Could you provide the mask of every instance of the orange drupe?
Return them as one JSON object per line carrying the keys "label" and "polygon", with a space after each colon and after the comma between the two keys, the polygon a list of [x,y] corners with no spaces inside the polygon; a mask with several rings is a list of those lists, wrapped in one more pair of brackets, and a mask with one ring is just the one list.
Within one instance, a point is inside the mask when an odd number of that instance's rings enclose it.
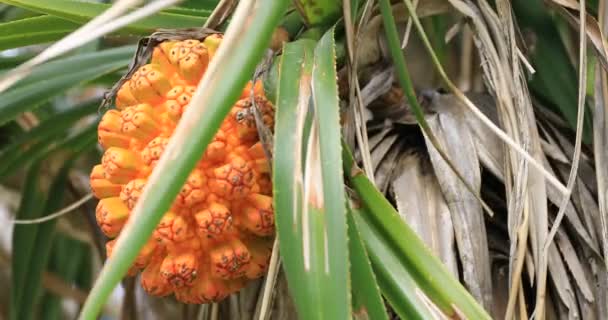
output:
{"label": "orange drupe", "polygon": [[[141,271],[141,284],[146,291],[153,295],[162,296],[174,294],[177,299],[186,303],[206,303],[220,300],[242,288],[249,280],[263,276],[268,265],[274,234],[274,221],[268,163],[258,136],[252,109],[251,93],[266,125],[272,127],[274,108],[265,98],[260,84],[249,83],[194,169],[169,210],[165,214],[148,242],[141,251],[129,273],[134,275]],[[95,215],[101,230],[110,238],[117,238],[126,223],[146,184],[148,177],[162,155],[175,128],[189,104],[196,87],[221,41],[221,35],[211,35],[202,40],[164,41],[154,49],[150,63],[141,67],[122,86],[116,94],[116,109],[107,111],[99,124],[99,142],[105,151],[100,164],[93,168],[90,178],[91,187],[96,197],[100,199]],[[116,239],[107,242],[107,251],[109,259]]]}

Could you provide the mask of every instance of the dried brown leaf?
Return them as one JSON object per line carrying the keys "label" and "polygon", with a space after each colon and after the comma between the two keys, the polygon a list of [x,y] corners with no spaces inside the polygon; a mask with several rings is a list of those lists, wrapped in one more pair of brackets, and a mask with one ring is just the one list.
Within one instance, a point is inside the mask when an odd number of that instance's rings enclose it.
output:
{"label": "dried brown leaf", "polygon": [[[484,305],[487,309],[491,310],[492,294],[488,247],[483,212],[480,204],[475,195],[468,191],[461,180],[454,173],[432,145],[427,140],[427,147],[433,167],[443,194],[452,214],[458,249],[463,269],[464,282],[474,297]],[[481,185],[481,176],[479,162],[472,137],[466,125],[463,117],[459,116],[458,112],[450,112],[450,105],[444,105],[445,111],[428,118],[428,124],[448,156],[467,183],[471,185],[478,193]],[[438,103],[439,99],[435,99],[433,103]]]}
{"label": "dried brown leaf", "polygon": [[427,159],[415,154],[401,154],[395,177],[391,185],[398,211],[402,217],[414,230],[455,276],[458,276],[458,271],[455,248],[454,229],[449,206],[444,198],[440,187]]}

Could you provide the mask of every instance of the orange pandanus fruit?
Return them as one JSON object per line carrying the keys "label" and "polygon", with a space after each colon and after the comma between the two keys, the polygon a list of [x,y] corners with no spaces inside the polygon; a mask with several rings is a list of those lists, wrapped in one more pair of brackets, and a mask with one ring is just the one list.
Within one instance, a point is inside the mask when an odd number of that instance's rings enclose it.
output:
{"label": "orange pandanus fruit", "polygon": [[[268,265],[274,233],[274,220],[268,162],[258,136],[253,110],[254,104],[261,113],[266,126],[272,127],[274,108],[265,98],[260,84],[249,83],[194,169],[169,210],[165,214],[148,242],[141,251],[130,271],[131,276],[141,271],[141,284],[148,293],[159,296],[174,294],[177,299],[186,303],[206,303],[220,300],[242,288],[249,280],[262,276]],[[100,200],[96,210],[96,218],[101,229],[110,239],[119,236],[143,190],[147,179],[163,152],[209,62],[221,41],[221,35],[213,34],[201,40],[190,39],[183,41],[169,40],[162,42],[153,49],[150,63],[139,67],[116,93],[116,109],[107,111],[100,122],[98,130],[99,142],[105,151],[100,164],[93,168],[90,178],[92,190]],[[107,252],[110,259],[115,239],[107,242]]]}

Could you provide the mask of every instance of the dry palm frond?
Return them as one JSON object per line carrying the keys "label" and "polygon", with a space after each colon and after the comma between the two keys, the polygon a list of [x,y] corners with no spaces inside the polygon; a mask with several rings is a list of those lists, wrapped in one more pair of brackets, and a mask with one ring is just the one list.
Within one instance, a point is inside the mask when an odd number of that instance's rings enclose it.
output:
{"label": "dry palm frond", "polygon": [[450,209],[437,180],[427,156],[414,152],[402,152],[397,162],[396,174],[391,184],[391,189],[398,211],[413,229],[421,236],[424,241],[441,260],[454,275],[458,275],[457,257],[454,249],[455,245],[454,230]]}
{"label": "dry palm frond", "polygon": [[[592,154],[588,148],[583,148],[571,199],[564,204],[565,223],[555,226],[557,232],[544,257],[541,252],[562,200],[562,192],[551,184],[538,188],[539,179],[527,177],[525,164],[514,154],[474,116],[453,95],[427,94],[427,121],[432,124],[435,135],[443,138],[454,151],[450,155],[453,161],[469,168],[466,172],[481,172],[481,192],[497,214],[493,217],[485,217],[485,228],[478,227],[471,238],[488,243],[492,274],[487,277],[495,285],[491,292],[494,317],[503,318],[508,308],[514,317],[527,318],[534,313],[535,291],[544,297],[543,308],[547,318],[574,317],[585,319],[606,319],[606,274],[601,253],[604,230],[597,201],[596,176]],[[367,115],[370,147],[377,186],[391,197],[402,215],[452,271],[455,264],[459,275],[463,273],[462,255],[456,258],[461,246],[454,231],[467,225],[459,219],[455,203],[464,201],[467,194],[465,190],[455,196],[449,193],[449,172],[441,171],[436,164],[430,165],[432,156],[399,90],[391,86],[393,79],[392,70],[385,61],[365,70],[361,92],[363,104],[370,111]],[[469,95],[470,100],[489,118],[502,127],[509,126],[512,137],[526,143],[549,171],[565,182],[568,178],[575,149],[574,136],[561,119],[536,101],[532,103],[527,92],[523,71],[519,66],[523,57],[515,45],[516,37],[494,39],[505,35],[498,26],[499,18],[486,7],[486,18],[494,21],[493,31],[486,30],[486,42],[482,42],[476,32],[478,50],[495,50],[493,65],[484,58],[487,84],[492,94]],[[544,272],[547,278],[546,293],[539,286],[538,279]],[[529,233],[532,246],[523,241],[517,249],[517,241]],[[512,306],[508,307],[509,296],[504,289],[510,289],[514,296]],[[474,210],[465,210],[467,220],[477,215]],[[483,264],[473,264],[475,273],[483,272]],[[478,27],[487,28],[485,20],[480,18]],[[501,7],[503,18],[510,8]],[[539,263],[546,258],[546,271]],[[516,262],[522,267],[518,271],[513,269]],[[518,259],[513,261],[516,252],[520,252]],[[525,212],[530,221],[520,216]],[[470,283],[463,279],[471,290]]]}
{"label": "dry palm frond", "polygon": [[[606,266],[608,269],[608,202],[607,195],[605,191],[608,190],[608,183],[606,179],[608,172],[608,114],[605,108],[608,98],[608,71],[604,68],[597,66],[595,80],[595,105],[593,110],[594,118],[594,153],[596,165],[599,207],[601,220],[602,232],[602,243]],[[599,19],[600,29],[604,34],[608,34],[608,3],[605,1],[600,1],[599,12]],[[606,289],[606,282],[601,284]]]}
{"label": "dry palm frond", "polygon": [[[460,243],[457,239],[457,229],[471,225],[458,219],[457,204],[467,198],[460,194],[450,194],[449,185],[449,172],[443,171],[435,164],[431,164],[433,156],[404,103],[390,104],[396,90],[392,88],[371,103],[370,144],[376,177],[386,177],[379,180],[379,187],[388,186],[385,190],[402,215],[449,268],[459,275],[464,273]],[[548,281],[546,302],[547,318],[554,314],[577,316],[583,319],[601,319],[607,314],[600,308],[605,295],[601,288],[594,285],[607,276],[599,251],[599,211],[593,190],[594,181],[583,178],[594,173],[589,153],[584,152],[581,158],[581,170],[577,176],[579,183],[566,207],[566,222],[558,227],[554,243],[548,247]],[[457,98],[451,95],[432,93],[424,96],[431,101],[427,106],[427,120],[434,125],[435,134],[450,139],[458,139],[445,144],[453,146],[460,158],[469,159],[466,165],[480,172],[482,195],[496,213],[494,217],[486,216],[482,236],[479,229],[470,232],[467,240],[480,242],[487,238],[491,274],[487,275],[495,287],[490,293],[495,317],[502,318],[507,307],[508,294],[497,294],[499,288],[508,288],[509,261],[508,202],[505,192],[503,169],[505,165],[499,140],[487,132],[477,119],[468,114]],[[571,137],[565,137],[561,127],[547,119],[555,116],[539,106],[542,112],[535,124],[539,130],[547,169],[555,172],[563,181],[567,179],[571,161],[572,148]],[[520,277],[520,293],[516,297],[518,304],[514,312],[521,315],[523,311],[529,316],[533,311],[519,305],[534,303],[534,274],[532,253],[528,247],[524,253],[525,264]],[[560,194],[548,187],[548,228],[552,227],[561,199]],[[492,119],[496,111],[490,94],[469,96]],[[480,265],[472,264],[473,272],[480,273]],[[466,219],[471,219],[471,210],[465,210]],[[469,146],[463,145],[462,140],[471,141]],[[467,191],[460,186],[460,192]]]}
{"label": "dry palm frond", "polygon": [[[475,297],[481,301],[487,309],[492,309],[492,289],[490,271],[490,265],[486,233],[483,214],[480,203],[467,190],[463,188],[458,178],[446,167],[445,163],[437,154],[434,148],[429,147],[428,149],[433,166],[443,194],[446,199],[454,220],[454,226],[458,249],[462,264],[464,282]],[[450,105],[444,104],[442,110],[429,118],[429,123],[434,132],[442,141],[442,145],[447,146],[448,154],[458,167],[468,181],[479,190],[481,189],[481,172],[473,136],[466,124],[464,115],[457,109]],[[441,98],[432,98],[433,102],[441,102]]]}

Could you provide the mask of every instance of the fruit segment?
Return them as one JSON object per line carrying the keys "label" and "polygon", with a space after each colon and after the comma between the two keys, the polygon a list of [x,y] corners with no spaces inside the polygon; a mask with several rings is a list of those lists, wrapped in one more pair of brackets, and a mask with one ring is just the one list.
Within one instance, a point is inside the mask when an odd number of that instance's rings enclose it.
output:
{"label": "fruit segment", "polygon": [[96,220],[102,231],[109,237],[116,237],[124,225],[129,215],[129,210],[125,204],[117,197],[101,199],[96,208]]}
{"label": "fruit segment", "polygon": [[100,199],[117,196],[121,193],[122,185],[118,184],[114,184],[105,178],[105,172],[102,165],[96,165],[93,169],[90,176],[90,183],[94,196]]}
{"label": "fruit segment", "polygon": [[[173,295],[183,303],[208,303],[218,301],[239,290],[251,280],[263,276],[268,266],[274,234],[274,213],[268,161],[257,131],[256,116],[260,115],[265,125],[272,129],[274,116],[273,105],[264,97],[262,85],[260,81],[247,84],[242,93],[182,188],[171,207],[164,215],[129,270],[130,276],[141,272],[141,285],[148,293],[158,296]],[[154,48],[150,63],[140,67],[117,91],[115,99],[116,109],[106,111],[98,127],[99,144],[106,150],[100,164],[93,168],[90,177],[91,188],[95,196],[100,199],[96,212],[97,221],[102,231],[111,239],[107,244],[107,253],[110,258],[116,240],[144,191],[149,175],[163,155],[176,126],[187,109],[198,84],[222,40],[222,35],[216,34],[199,40],[165,41]]]}

